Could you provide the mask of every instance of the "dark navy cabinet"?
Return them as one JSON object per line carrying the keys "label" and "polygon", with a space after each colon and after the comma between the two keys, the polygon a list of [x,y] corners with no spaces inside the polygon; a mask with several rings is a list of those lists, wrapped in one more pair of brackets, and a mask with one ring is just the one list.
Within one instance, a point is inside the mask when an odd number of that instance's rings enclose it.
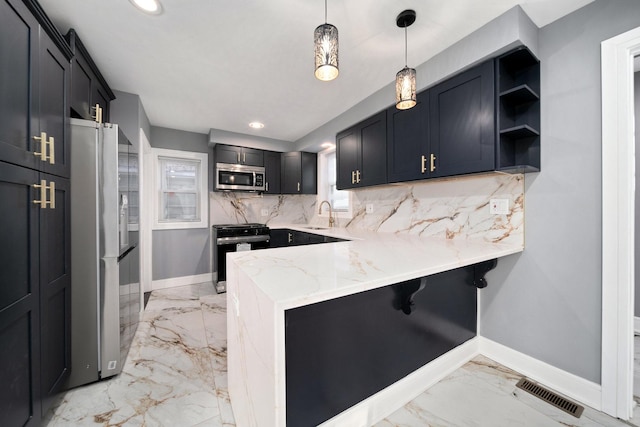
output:
{"label": "dark navy cabinet", "polygon": [[90,120],[94,119],[100,123],[109,122],[110,118],[110,102],[115,99],[115,95],[112,91],[91,57],[78,35],[74,29],[70,29],[65,36],[74,54],[71,64],[71,77],[72,81],[71,88],[70,106],[72,115],[74,117]]}
{"label": "dark navy cabinet", "polygon": [[6,242],[0,250],[0,381],[3,385],[0,395],[0,415],[3,425],[39,425],[52,400],[69,374],[70,364],[70,281],[69,146],[69,94],[71,49],[35,0],[0,0],[0,95],[0,218],[0,241]]}
{"label": "dark navy cabinet", "polygon": [[281,190],[282,194],[317,194],[317,154],[306,152],[290,152],[286,153],[282,153],[281,162]]}
{"label": "dark navy cabinet", "polygon": [[362,187],[387,183],[386,168],[386,137],[387,122],[386,111],[383,111],[341,132],[336,137],[337,189],[344,189]]}
{"label": "dark navy cabinet", "polygon": [[429,177],[428,163],[430,150],[429,139],[429,91],[424,91],[417,94],[417,103],[413,108],[406,110],[398,110],[394,105],[387,110],[387,122],[388,126],[387,137],[387,174],[389,183],[415,180]]}
{"label": "dark navy cabinet", "polygon": [[244,147],[221,144],[217,144],[215,147],[215,162],[218,163],[237,164],[251,166],[264,166],[264,153],[262,150]]}
{"label": "dark navy cabinet", "polygon": [[345,241],[345,239],[305,232],[289,229],[270,229],[270,247],[273,248],[304,245],[312,244],[329,243]]}
{"label": "dark navy cabinet", "polygon": [[281,152],[264,151],[265,182],[265,194],[280,194],[281,190]]}
{"label": "dark navy cabinet", "polygon": [[387,158],[388,182],[400,182],[421,179],[466,174],[494,170],[495,162],[494,86],[493,61],[488,61],[453,77],[418,94],[416,106],[409,110],[399,111],[394,107],[388,108]]}
{"label": "dark navy cabinet", "polygon": [[427,164],[431,177],[450,176],[494,170],[495,163],[494,82],[493,61],[487,61],[482,64],[455,76],[429,89],[429,132],[430,150]]}

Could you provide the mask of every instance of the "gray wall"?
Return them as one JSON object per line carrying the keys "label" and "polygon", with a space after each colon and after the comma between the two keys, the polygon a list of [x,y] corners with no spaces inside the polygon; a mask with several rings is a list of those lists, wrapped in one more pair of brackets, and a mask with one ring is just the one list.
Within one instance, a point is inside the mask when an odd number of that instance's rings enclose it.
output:
{"label": "gray wall", "polygon": [[640,253],[640,198],[638,194],[640,191],[640,72],[636,71],[634,75],[635,109],[635,130],[636,152],[636,187],[635,210],[635,248],[636,252],[635,259],[635,301],[634,305],[635,309],[635,316],[640,318],[640,264],[637,260]]}
{"label": "gray wall", "polygon": [[210,263],[209,242],[210,234],[208,229],[181,229],[177,230],[153,230],[153,245],[152,256],[153,260],[152,273],[153,280],[157,280],[210,273]]}
{"label": "gray wall", "polygon": [[566,17],[539,30],[539,57],[541,61],[542,134],[542,169],[540,173],[527,175],[525,191],[526,217],[525,228],[526,244],[524,253],[500,261],[497,269],[487,275],[489,286],[481,293],[481,335],[585,379],[601,383],[601,230],[601,97],[600,42],[636,27],[640,26],[640,3],[636,0],[597,0]]}
{"label": "gray wall", "polygon": [[[153,243],[152,254],[153,258],[152,279],[157,280],[210,273],[210,231],[208,227],[201,229],[154,230],[152,235]],[[208,189],[212,189],[212,150],[208,145],[208,135],[152,126],[150,132],[150,143],[153,148],[161,148],[195,152],[208,153],[209,171],[209,178]],[[207,204],[209,199],[207,194]]]}

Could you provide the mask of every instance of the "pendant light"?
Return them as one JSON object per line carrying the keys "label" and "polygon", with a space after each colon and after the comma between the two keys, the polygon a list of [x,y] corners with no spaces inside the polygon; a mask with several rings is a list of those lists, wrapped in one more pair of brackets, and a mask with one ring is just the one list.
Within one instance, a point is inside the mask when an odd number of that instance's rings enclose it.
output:
{"label": "pendant light", "polygon": [[338,62],[338,31],[336,27],[327,23],[327,0],[325,0],[325,23],[317,27],[314,32],[315,58],[315,75],[319,80],[328,81],[335,79],[339,75]]}
{"label": "pendant light", "polygon": [[397,26],[405,29],[405,67],[396,74],[396,108],[401,110],[410,109],[416,105],[416,69],[407,67],[407,27],[413,24],[416,19],[416,12],[413,10],[405,10],[398,15],[396,19]]}

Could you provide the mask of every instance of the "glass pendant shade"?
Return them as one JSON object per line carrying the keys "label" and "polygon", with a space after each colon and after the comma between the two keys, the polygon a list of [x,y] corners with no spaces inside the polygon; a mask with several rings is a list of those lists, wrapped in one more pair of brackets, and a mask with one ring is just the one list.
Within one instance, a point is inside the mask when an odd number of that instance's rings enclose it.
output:
{"label": "glass pendant shade", "polygon": [[326,23],[317,27],[314,32],[315,58],[315,77],[322,81],[329,81],[334,79],[339,75],[338,62],[338,31],[336,27],[330,24]]}
{"label": "glass pendant shade", "polygon": [[396,108],[401,110],[410,109],[416,105],[416,69],[405,67],[396,74]]}

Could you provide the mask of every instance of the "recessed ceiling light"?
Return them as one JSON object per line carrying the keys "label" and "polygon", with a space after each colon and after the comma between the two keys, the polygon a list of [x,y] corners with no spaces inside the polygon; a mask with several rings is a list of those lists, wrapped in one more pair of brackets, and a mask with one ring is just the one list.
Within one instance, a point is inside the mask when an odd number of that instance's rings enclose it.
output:
{"label": "recessed ceiling light", "polygon": [[264,128],[264,124],[260,122],[253,122],[249,123],[249,125],[251,128],[258,129]]}
{"label": "recessed ceiling light", "polygon": [[162,13],[162,7],[159,0],[130,0],[132,4],[133,4],[139,9],[146,13],[156,15]]}

